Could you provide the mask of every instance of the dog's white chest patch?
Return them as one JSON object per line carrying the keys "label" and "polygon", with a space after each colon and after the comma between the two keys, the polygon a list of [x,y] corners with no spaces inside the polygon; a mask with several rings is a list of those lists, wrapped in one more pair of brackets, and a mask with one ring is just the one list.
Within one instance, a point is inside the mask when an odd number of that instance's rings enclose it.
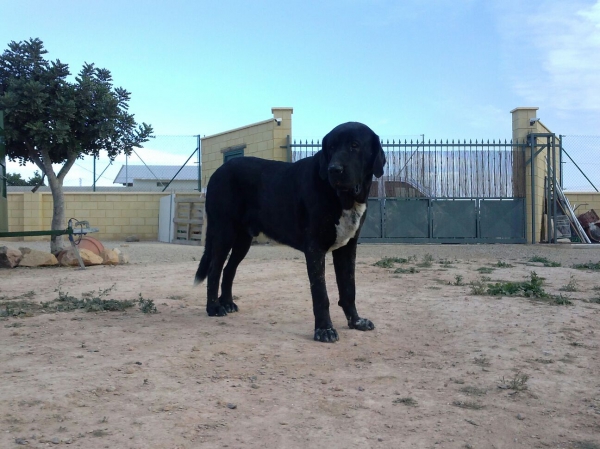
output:
{"label": "dog's white chest patch", "polygon": [[350,239],[354,237],[360,225],[360,221],[362,216],[366,210],[366,203],[359,203],[355,202],[353,207],[347,210],[343,210],[338,224],[336,224],[336,239],[333,245],[329,248],[329,252],[335,250],[347,244]]}

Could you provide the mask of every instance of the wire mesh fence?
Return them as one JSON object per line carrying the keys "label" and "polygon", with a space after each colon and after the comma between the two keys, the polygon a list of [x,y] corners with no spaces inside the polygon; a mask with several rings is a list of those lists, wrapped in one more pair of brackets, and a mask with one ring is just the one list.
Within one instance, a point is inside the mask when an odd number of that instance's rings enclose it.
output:
{"label": "wire mesh fence", "polygon": [[576,191],[595,192],[600,190],[600,136],[575,136],[567,135],[562,137],[562,146],[563,150],[562,161],[562,182],[563,190],[568,191]]}
{"label": "wire mesh fence", "polygon": [[[145,143],[143,148],[134,148],[132,153],[128,156],[121,154],[111,162],[106,153],[101,152],[98,158],[88,156],[77,160],[65,178],[64,185],[68,190],[103,191],[117,189],[126,189],[140,191],[161,191],[172,181],[166,190],[198,190],[199,180],[199,167],[198,136],[183,136],[159,135]],[[32,164],[22,167],[15,163],[8,162],[7,172],[19,173],[24,181],[31,179],[39,168]],[[55,166],[56,172],[61,167]]]}

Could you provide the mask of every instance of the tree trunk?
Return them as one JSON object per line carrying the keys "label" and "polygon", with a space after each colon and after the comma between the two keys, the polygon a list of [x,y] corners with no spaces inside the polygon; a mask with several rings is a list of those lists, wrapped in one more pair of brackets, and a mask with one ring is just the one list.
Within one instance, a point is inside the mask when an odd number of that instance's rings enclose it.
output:
{"label": "tree trunk", "polygon": [[[29,144],[27,146],[30,158],[42,171],[46,176],[52,193],[53,201],[53,214],[51,230],[62,230],[66,229],[63,184],[64,178],[77,159],[77,154],[70,152],[65,163],[57,175],[54,171],[48,151],[42,148],[38,149]],[[54,255],[64,249],[64,236],[51,236],[51,251]]]}
{"label": "tree trunk", "polygon": [[[62,179],[55,177],[48,177],[49,184],[51,189],[53,200],[53,215],[51,229],[54,230],[59,230],[67,228],[66,227],[63,186]],[[64,249],[64,236],[51,236],[51,253],[56,254]]]}

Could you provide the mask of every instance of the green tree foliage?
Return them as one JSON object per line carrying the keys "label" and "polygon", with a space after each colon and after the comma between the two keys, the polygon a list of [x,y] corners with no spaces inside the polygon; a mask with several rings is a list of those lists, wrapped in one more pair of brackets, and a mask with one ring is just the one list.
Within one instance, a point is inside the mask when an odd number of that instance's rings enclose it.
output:
{"label": "green tree foliage", "polygon": [[42,176],[37,170],[33,173],[35,174],[27,180],[23,179],[19,173],[6,173],[6,179],[7,185],[12,186],[36,186],[41,185],[41,186],[45,185],[42,178]]}
{"label": "green tree foliage", "polygon": [[[58,60],[50,61],[45,59],[46,51],[41,40],[35,38],[27,41],[9,43],[8,48],[0,57],[0,109],[5,111],[5,129],[6,151],[9,159],[23,164],[33,161],[47,177],[53,196],[53,211],[52,230],[66,228],[64,207],[63,182],[66,175],[78,158],[91,155],[98,156],[100,151],[106,151],[111,159],[122,153],[129,154],[152,136],[152,127],[145,123],[138,125],[133,114],[128,113],[129,92],[122,88],[113,86],[111,73],[86,62],[73,82],[69,78],[71,74],[67,65]],[[62,249],[62,238],[52,237],[51,251],[55,252]],[[51,164],[62,164],[57,174]]]}

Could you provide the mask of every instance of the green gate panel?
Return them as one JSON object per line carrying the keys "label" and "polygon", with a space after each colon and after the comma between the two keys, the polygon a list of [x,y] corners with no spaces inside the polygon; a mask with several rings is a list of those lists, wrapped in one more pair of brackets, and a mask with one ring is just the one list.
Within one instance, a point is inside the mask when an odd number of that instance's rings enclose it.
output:
{"label": "green gate panel", "polygon": [[480,199],[480,215],[481,237],[485,239],[525,239],[525,198],[516,198],[514,199]]}
{"label": "green gate panel", "polygon": [[432,237],[437,238],[477,238],[477,217],[476,208],[477,204],[476,200],[431,200]]}
{"label": "green gate panel", "polygon": [[385,238],[429,238],[429,199],[385,199]]}
{"label": "green gate panel", "polygon": [[382,238],[382,200],[378,199],[368,199],[367,206],[367,214],[360,233],[360,238]]}

